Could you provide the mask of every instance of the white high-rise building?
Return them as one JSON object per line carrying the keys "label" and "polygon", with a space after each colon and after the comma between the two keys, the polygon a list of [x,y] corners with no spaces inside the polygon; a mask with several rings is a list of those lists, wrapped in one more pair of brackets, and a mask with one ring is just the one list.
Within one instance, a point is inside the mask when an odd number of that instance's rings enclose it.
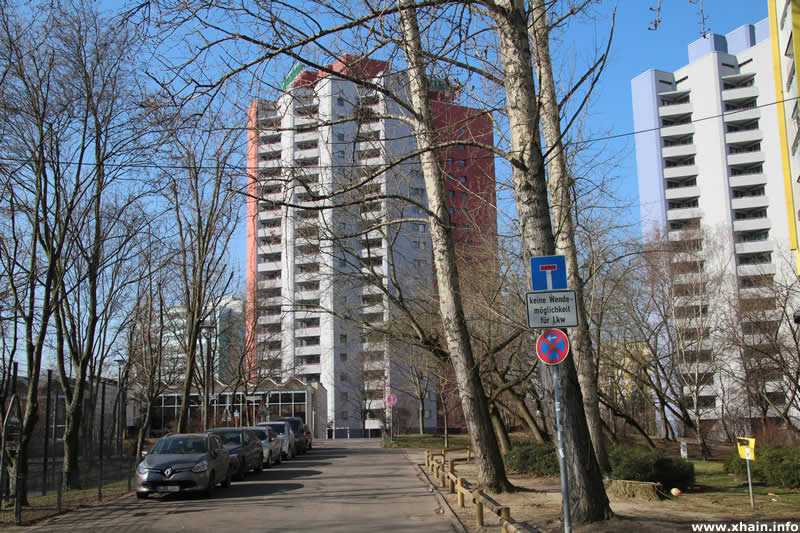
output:
{"label": "white high-rise building", "polygon": [[[251,366],[258,373],[261,359],[272,360],[279,351],[284,375],[322,383],[328,392],[328,425],[358,436],[366,410],[366,430],[381,428],[388,414],[383,400],[395,385],[393,343],[379,335],[365,334],[367,324],[379,324],[389,319],[389,300],[380,288],[364,281],[364,274],[380,281],[389,293],[410,297],[433,294],[430,238],[425,214],[426,194],[417,158],[403,159],[416,148],[409,126],[402,121],[379,116],[406,112],[378,91],[367,90],[350,81],[334,76],[296,69],[284,81],[286,92],[275,102],[255,101],[250,108],[249,168],[259,170],[249,178],[247,325],[255,340]],[[343,57],[331,69],[367,79],[396,93],[405,87],[403,75],[388,72],[385,62]],[[435,396],[426,403],[431,428],[435,425]],[[366,179],[370,181],[353,192],[347,188]],[[399,218],[417,219],[399,224]]]}
{"label": "white high-rise building", "polygon": [[[744,354],[733,358],[731,345],[711,335],[693,352],[697,366],[711,360],[739,360],[727,366],[728,378],[715,366],[695,373],[701,377],[700,400],[710,427],[729,408],[745,414],[752,406],[734,405],[744,397],[736,392],[736,385],[752,379],[776,380],[776,373],[758,376],[745,366],[758,358],[771,357],[765,328],[788,330],[788,324],[781,318],[782,308],[770,288],[796,280],[796,218],[792,190],[797,187],[792,170],[800,168],[800,153],[787,141],[784,102],[787,94],[797,94],[793,59],[788,60],[792,40],[780,34],[772,5],[772,18],[739,28],[726,35],[709,35],[689,45],[689,64],[675,71],[649,70],[631,80],[632,90],[641,217],[644,237],[660,234],[683,243],[684,249],[704,258],[704,264],[683,270],[686,283],[701,270],[719,269],[727,273],[721,287],[734,296],[726,305],[709,308],[698,300],[677,307],[677,328],[699,313],[709,313],[708,324],[718,323],[732,312],[733,301],[741,314],[740,335],[748,345],[740,348]],[[777,407],[785,404],[782,385],[777,381],[766,385]],[[788,101],[785,106],[794,107],[796,117],[797,101]]]}

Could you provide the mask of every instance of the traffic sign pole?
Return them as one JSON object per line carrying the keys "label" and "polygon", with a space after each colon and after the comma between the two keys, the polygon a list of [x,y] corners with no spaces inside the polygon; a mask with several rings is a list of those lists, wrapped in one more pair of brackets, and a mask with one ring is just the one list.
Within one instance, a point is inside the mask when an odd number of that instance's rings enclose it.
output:
{"label": "traffic sign pole", "polygon": [[560,471],[564,528],[565,533],[571,533],[571,521],[569,499],[569,488],[563,436],[562,417],[562,400],[560,388],[560,364],[552,365],[553,370],[552,374],[554,390],[555,404],[555,411],[558,455]]}

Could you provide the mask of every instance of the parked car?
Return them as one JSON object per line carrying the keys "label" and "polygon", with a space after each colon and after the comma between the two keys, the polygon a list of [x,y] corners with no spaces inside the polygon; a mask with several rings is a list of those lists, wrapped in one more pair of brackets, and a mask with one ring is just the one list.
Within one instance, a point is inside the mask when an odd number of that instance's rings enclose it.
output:
{"label": "parked car", "polygon": [[307,443],[304,430],[305,424],[299,417],[282,417],[280,418],[276,418],[277,421],[285,421],[289,423],[295,437],[295,448],[297,453],[300,454],[305,453],[307,449]]}
{"label": "parked car", "polygon": [[249,430],[245,428],[216,428],[209,431],[209,433],[220,436],[223,446],[229,451],[231,463],[234,469],[234,478],[238,480],[244,479],[246,473],[252,469],[257,472],[261,472],[263,468],[262,448],[261,443],[255,435]]}
{"label": "parked car", "polygon": [[282,442],[277,433],[270,427],[263,427],[257,427],[249,428],[261,442],[262,446],[263,466],[268,469],[274,464],[279,464],[282,459]]}
{"label": "parked car", "polygon": [[277,433],[282,446],[282,458],[291,459],[296,456],[296,450],[294,434],[289,423],[285,421],[272,421],[256,424],[260,427],[268,427],[272,429]]}
{"label": "parked car", "polygon": [[208,498],[212,496],[217,483],[221,483],[223,487],[229,487],[231,483],[232,471],[230,467],[230,455],[217,436],[202,434],[173,434],[161,438],[138,466],[136,470],[136,493],[138,498],[143,499],[154,493],[204,492]]}

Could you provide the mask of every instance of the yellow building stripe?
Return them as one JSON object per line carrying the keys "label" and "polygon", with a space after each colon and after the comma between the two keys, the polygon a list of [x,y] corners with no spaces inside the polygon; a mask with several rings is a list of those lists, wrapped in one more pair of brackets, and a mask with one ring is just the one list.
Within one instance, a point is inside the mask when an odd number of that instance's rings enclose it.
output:
{"label": "yellow building stripe", "polygon": [[[784,180],[785,197],[789,230],[790,245],[792,250],[798,251],[796,219],[794,204],[791,169],[789,157],[789,148],[786,124],[787,118],[783,101],[785,97],[784,93],[781,66],[782,51],[778,40],[779,32],[775,0],[768,1],[773,63],[773,68],[775,81],[779,132]],[[792,5],[792,24],[793,28],[797,27],[797,18],[799,14]],[[794,39],[795,57],[795,63],[798,57],[797,49],[798,45],[798,39]],[[797,268],[800,274],[800,260],[798,260]],[[797,75],[800,75],[800,71],[796,68]],[[794,4],[795,0],[790,0]]]}

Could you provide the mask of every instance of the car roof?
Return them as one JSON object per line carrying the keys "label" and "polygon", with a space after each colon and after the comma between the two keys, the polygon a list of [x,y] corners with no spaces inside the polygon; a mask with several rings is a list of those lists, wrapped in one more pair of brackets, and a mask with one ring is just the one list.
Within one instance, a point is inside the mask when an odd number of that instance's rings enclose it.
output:
{"label": "car roof", "polygon": [[234,428],[228,427],[226,428],[216,428],[208,429],[209,433],[220,433],[235,432],[249,429],[245,427],[238,428]]}

